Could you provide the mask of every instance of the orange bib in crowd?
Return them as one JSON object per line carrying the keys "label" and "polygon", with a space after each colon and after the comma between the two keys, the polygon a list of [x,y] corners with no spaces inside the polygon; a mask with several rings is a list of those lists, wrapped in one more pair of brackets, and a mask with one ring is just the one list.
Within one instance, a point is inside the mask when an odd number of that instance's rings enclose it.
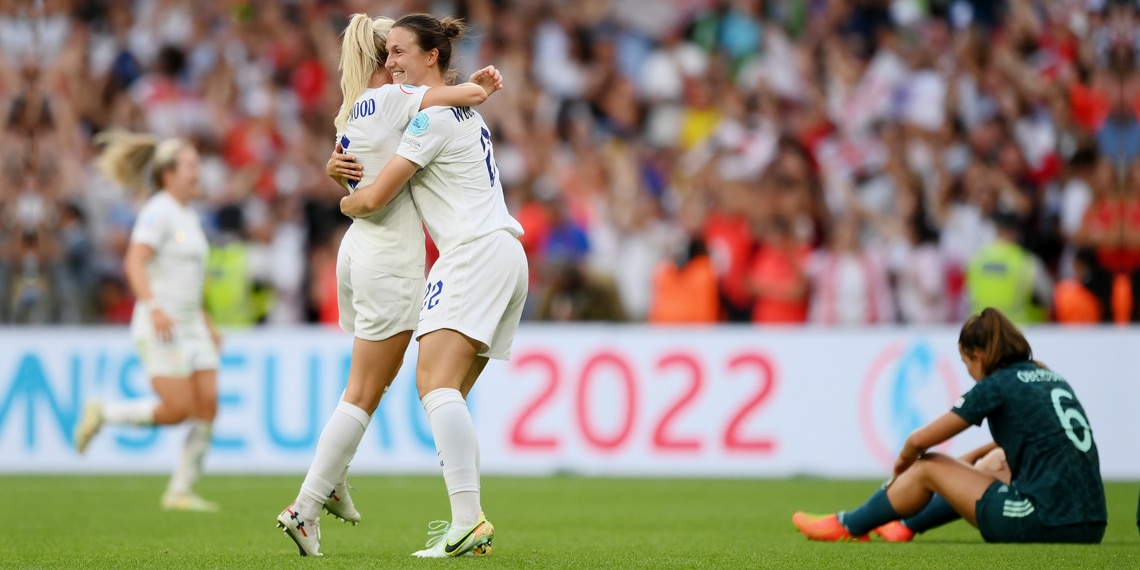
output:
{"label": "orange bib in crowd", "polygon": [[655,323],[707,323],[716,322],[719,318],[719,303],[716,274],[711,259],[707,256],[696,257],[681,269],[670,262],[662,263],[655,273],[653,280],[653,299],[649,310],[648,321]]}

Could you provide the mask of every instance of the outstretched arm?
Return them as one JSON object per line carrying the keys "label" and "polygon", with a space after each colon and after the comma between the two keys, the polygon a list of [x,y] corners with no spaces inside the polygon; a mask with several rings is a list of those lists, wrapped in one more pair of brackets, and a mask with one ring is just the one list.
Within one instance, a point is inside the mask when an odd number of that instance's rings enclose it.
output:
{"label": "outstretched arm", "polygon": [[341,212],[350,217],[360,217],[380,212],[420,168],[417,164],[401,156],[397,155],[390,159],[375,180],[363,188],[359,188],[353,193],[342,198],[340,204]]}
{"label": "outstretched arm", "polygon": [[[431,88],[425,92],[420,104],[420,110],[435,106],[476,106],[485,101],[489,96],[503,87],[501,73],[493,66],[488,66],[473,73],[468,82],[460,85]],[[363,174],[363,166],[356,162],[354,155],[346,153],[338,142],[326,165],[326,174],[337,183],[343,186],[345,180],[360,181]]]}
{"label": "outstretched arm", "polygon": [[907,438],[895,463],[894,472],[896,476],[901,474],[926,452],[931,447],[937,446],[966,429],[970,424],[960,416],[952,411],[946,413],[911,433]]}
{"label": "outstretched arm", "polygon": [[502,76],[494,66],[488,66],[473,73],[466,84],[431,88],[424,95],[420,106],[420,110],[435,106],[442,106],[469,107],[481,104],[493,93],[502,88]]}

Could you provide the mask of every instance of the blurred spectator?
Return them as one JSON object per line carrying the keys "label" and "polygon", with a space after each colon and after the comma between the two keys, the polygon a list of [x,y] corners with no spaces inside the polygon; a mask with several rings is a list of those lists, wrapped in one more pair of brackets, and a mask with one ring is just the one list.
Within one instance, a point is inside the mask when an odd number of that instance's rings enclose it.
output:
{"label": "blurred spectator", "polygon": [[551,263],[548,271],[552,276],[545,291],[538,293],[541,300],[537,311],[536,318],[543,321],[624,321],[626,317],[622,308],[615,284],[611,278],[591,272],[572,260],[561,259]]}
{"label": "blurred spectator", "polygon": [[727,320],[731,322],[746,322],[753,319],[753,294],[750,283],[749,266],[754,250],[751,225],[745,212],[747,196],[738,183],[728,184],[715,195],[713,209],[707,215],[704,230],[704,241],[708,246],[718,277],[718,286]]}
{"label": "blurred spectator", "polygon": [[93,260],[94,246],[91,241],[82,210],[75,203],[65,203],[56,222],[61,251],[61,280],[60,287],[63,300],[63,311],[61,321],[74,324],[92,322],[95,318],[94,293],[96,282]]}
{"label": "blurred spectator", "polygon": [[683,258],[679,262],[663,261],[658,267],[653,277],[652,299],[647,320],[653,323],[711,323],[719,320],[720,315],[715,272],[705,244],[699,238],[691,240]]}
{"label": "blurred spectator", "polygon": [[895,310],[889,286],[886,266],[876,253],[870,251],[861,244],[861,221],[855,214],[835,220],[828,245],[815,253],[809,261],[808,272],[812,291],[808,321],[815,324],[852,326],[894,322]]}
{"label": "blurred spectator", "polygon": [[1093,185],[1100,185],[1107,188],[1112,182],[1112,171],[1110,163],[1099,159],[1095,146],[1088,145],[1075,152],[1069,163],[1064,181],[1060,187],[1057,207],[1061,235],[1066,244],[1066,251],[1062,259],[1059,273],[1062,278],[1072,277],[1075,272],[1070,261],[1078,248],[1077,237],[1083,225],[1086,213],[1093,198]]}
{"label": "blurred spectator", "polygon": [[218,232],[211,244],[207,264],[207,278],[204,293],[204,308],[215,325],[222,327],[249,327],[263,319],[267,311],[264,300],[257,297],[250,259],[250,249],[247,244],[245,226],[241,210],[235,206],[225,206],[218,213]]}
{"label": "blurred spectator", "polygon": [[100,278],[97,287],[97,300],[98,314],[101,321],[108,324],[116,324],[125,325],[130,323],[133,314],[134,302],[124,281],[116,277],[105,276]]}
{"label": "blurred spectator", "polygon": [[971,313],[978,313],[986,307],[997,307],[1012,320],[1019,323],[1043,322],[1049,314],[1053,298],[1053,283],[1040,259],[1019,245],[1021,219],[1011,214],[999,214],[994,217],[996,236],[994,241],[977,252],[969,261],[966,282]]}
{"label": "blurred spectator", "polygon": [[576,263],[584,261],[590,250],[589,239],[584,229],[570,217],[565,203],[559,199],[546,201],[546,221],[545,242],[541,245],[542,256],[551,260],[569,260]]}
{"label": "blurred spectator", "polygon": [[896,202],[894,216],[890,218],[873,220],[877,225],[886,226],[879,231],[887,237],[887,263],[893,279],[900,321],[907,324],[934,324],[947,322],[950,314],[951,300],[947,293],[948,286],[945,260],[938,246],[939,236],[928,215],[921,189],[912,183],[901,188]]}
{"label": "blurred spectator", "polygon": [[1105,317],[1105,308],[1097,297],[1090,292],[1089,284],[1096,261],[1093,253],[1088,249],[1081,249],[1076,252],[1073,263],[1073,276],[1058,283],[1054,291],[1054,304],[1057,321],[1066,324],[1089,324],[1101,322]]}
{"label": "blurred spectator", "polygon": [[338,289],[336,275],[339,244],[347,228],[347,224],[342,224],[335,227],[324,242],[314,248],[309,257],[308,264],[309,269],[308,280],[308,288],[311,306],[315,314],[315,321],[326,325],[339,326],[339,310],[337,300],[337,293]]}
{"label": "blurred spectator", "polygon": [[[1095,252],[1095,262],[1091,268],[1087,287],[1108,310],[1104,311],[1103,321],[1113,321],[1114,294],[1118,288],[1128,286],[1134,299],[1140,285],[1140,189],[1135,186],[1140,183],[1140,160],[1133,163],[1125,178],[1121,179],[1115,176],[1107,161],[1102,161],[1092,187],[1092,197],[1079,230],[1074,236],[1074,242],[1077,246],[1092,248]],[[1131,314],[1128,319],[1136,322],[1138,305],[1133,301]]]}
{"label": "blurred spectator", "polygon": [[7,287],[10,296],[7,302],[7,320],[15,324],[36,325],[60,323],[62,289],[60,285],[60,275],[54,262],[53,242],[40,229],[26,228],[19,237],[10,257],[9,283]]}
{"label": "blurred spectator", "polygon": [[[17,249],[32,254],[47,281],[49,323],[113,319],[95,291],[112,294],[138,198],[92,171],[92,134],[112,127],[187,138],[200,149],[205,200],[196,206],[207,222],[232,205],[244,217],[247,270],[258,296],[275,299],[266,316],[241,318],[275,324],[337,320],[328,279],[334,270],[341,189],[323,176],[340,99],[335,86],[338,36],[351,12],[396,16],[413,11],[462,16],[477,32],[457,47],[459,75],[492,63],[501,69],[508,85],[478,109],[490,126],[508,205],[524,225],[533,292],[526,316],[535,318],[545,292],[600,288],[631,321],[649,319],[655,271],[686,234],[701,237],[716,275],[720,321],[798,321],[828,312],[825,290],[808,291],[801,258],[818,249],[821,258],[834,253],[823,237],[845,232],[830,220],[865,218],[857,242],[889,261],[888,300],[875,303],[875,322],[935,323],[964,317],[963,284],[968,262],[995,241],[994,215],[1017,215],[1021,246],[1042,260],[1049,277],[1070,278],[1079,247],[1097,251],[1086,285],[1113,319],[1115,294],[1139,308],[1129,207],[1136,174],[1126,174],[1140,153],[1140,17],[1134,3],[1075,0],[798,1],[714,0],[422,0],[257,2],[0,0],[0,194],[6,249],[0,275],[4,296],[0,319],[10,322]],[[24,227],[44,223],[59,231],[30,246],[21,245]],[[561,319],[616,311],[557,311]]]}
{"label": "blurred spectator", "polygon": [[796,237],[789,222],[780,216],[769,221],[761,237],[762,244],[752,260],[748,276],[749,290],[755,297],[751,318],[754,323],[769,324],[786,324],[803,323],[807,320],[808,308],[809,285],[806,269],[810,249],[804,242]]}

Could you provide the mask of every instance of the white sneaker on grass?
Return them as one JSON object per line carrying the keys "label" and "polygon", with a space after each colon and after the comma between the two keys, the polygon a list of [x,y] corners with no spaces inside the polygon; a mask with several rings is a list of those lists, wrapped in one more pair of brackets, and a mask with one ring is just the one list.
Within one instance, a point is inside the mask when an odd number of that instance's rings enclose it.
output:
{"label": "white sneaker on grass", "polygon": [[333,490],[324,504],[325,510],[331,515],[343,521],[357,525],[361,519],[361,515],[355,508],[351,497],[349,493],[349,487],[348,482],[335,486]]}
{"label": "white sneaker on grass", "polygon": [[75,429],[74,438],[76,449],[79,454],[84,454],[93,437],[98,433],[103,424],[102,405],[99,401],[92,401],[85,406],[82,418]]}
{"label": "white sneaker on grass", "polygon": [[319,517],[308,520],[301,516],[296,507],[295,501],[277,516],[277,527],[284,529],[284,533],[296,543],[300,556],[323,556],[320,552],[320,536]]}
{"label": "white sneaker on grass", "polygon": [[182,494],[168,493],[163,495],[160,503],[162,510],[175,511],[206,512],[217,512],[221,509],[218,503],[204,499],[201,497],[191,493]]}
{"label": "white sneaker on grass", "polygon": [[494,534],[494,527],[481,512],[478,521],[470,528],[458,528],[445,521],[434,521],[429,524],[429,539],[425,544],[426,548],[413,553],[413,556],[421,558],[443,558],[467,555],[482,556],[489,556],[492,552],[492,541]]}

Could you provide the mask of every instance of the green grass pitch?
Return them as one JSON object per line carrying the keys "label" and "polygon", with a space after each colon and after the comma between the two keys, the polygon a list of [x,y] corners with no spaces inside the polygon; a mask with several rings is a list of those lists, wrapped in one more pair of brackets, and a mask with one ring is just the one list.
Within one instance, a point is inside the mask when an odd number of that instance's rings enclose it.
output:
{"label": "green grass pitch", "polygon": [[872,481],[786,480],[538,478],[486,477],[483,482],[483,505],[497,529],[493,557],[419,561],[408,556],[426,540],[426,522],[447,517],[448,509],[441,477],[360,477],[352,479],[354,499],[364,518],[356,528],[326,516],[322,518],[323,559],[300,559],[293,543],[274,527],[275,515],[294,498],[302,476],[258,477],[219,476],[203,479],[199,492],[224,504],[221,514],[161,512],[157,505],[165,477],[50,476],[0,476],[6,526],[0,545],[0,568],[265,568],[284,569],[480,567],[496,568],[1140,568],[1140,539],[1135,522],[1138,483],[1108,483],[1109,524],[1104,544],[1093,546],[1051,545],[985,545],[974,528],[961,521],[926,534],[910,544],[813,543],[802,538],[789,522],[795,510],[823,512],[859,505],[878,484]]}

